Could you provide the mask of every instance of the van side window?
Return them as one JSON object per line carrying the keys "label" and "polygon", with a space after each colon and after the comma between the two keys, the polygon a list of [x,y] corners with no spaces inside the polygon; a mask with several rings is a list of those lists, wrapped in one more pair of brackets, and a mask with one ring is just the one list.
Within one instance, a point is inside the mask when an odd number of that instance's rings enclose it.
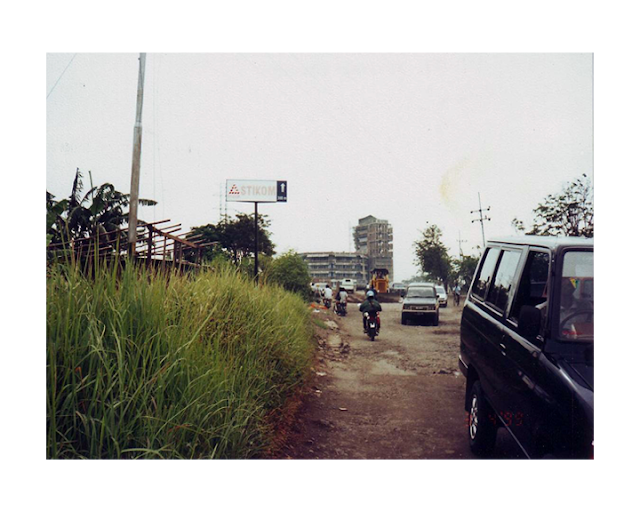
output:
{"label": "van side window", "polygon": [[521,251],[511,250],[505,250],[502,254],[495,277],[488,294],[486,301],[495,306],[498,310],[503,311],[506,309],[509,294],[522,252]]}
{"label": "van side window", "polygon": [[488,252],[486,253],[479,272],[472,287],[472,294],[481,299],[484,299],[489,283],[497,262],[500,251],[498,248],[490,248]]}
{"label": "van side window", "polygon": [[547,283],[549,272],[550,262],[550,258],[549,254],[545,252],[532,250],[529,253],[509,317],[513,321],[517,323],[522,306],[534,306],[540,308],[544,315],[546,311],[547,291]]}

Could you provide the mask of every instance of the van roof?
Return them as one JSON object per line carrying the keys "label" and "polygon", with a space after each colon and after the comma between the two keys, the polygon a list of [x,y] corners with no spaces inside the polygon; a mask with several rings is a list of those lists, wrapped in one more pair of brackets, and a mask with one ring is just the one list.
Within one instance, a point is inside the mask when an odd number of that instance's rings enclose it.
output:
{"label": "van roof", "polygon": [[594,243],[593,238],[578,237],[560,236],[521,235],[523,236],[511,236],[489,239],[486,243],[502,243],[520,245],[538,246],[553,249],[570,246],[575,247],[593,247]]}

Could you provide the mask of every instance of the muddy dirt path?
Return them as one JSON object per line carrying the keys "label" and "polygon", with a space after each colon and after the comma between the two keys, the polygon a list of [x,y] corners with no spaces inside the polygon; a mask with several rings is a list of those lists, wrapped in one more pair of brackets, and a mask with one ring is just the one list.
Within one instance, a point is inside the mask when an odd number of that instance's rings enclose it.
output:
{"label": "muddy dirt path", "polygon": [[[401,304],[383,303],[381,336],[372,343],[363,332],[361,317],[355,304],[349,304],[347,316],[342,318],[324,310],[314,315],[329,325],[324,333],[315,379],[306,399],[289,445],[283,454],[284,458],[311,459],[458,459],[475,458],[468,447],[465,422],[464,399],[465,380],[458,370],[459,326],[461,307],[450,306],[441,309],[439,326],[400,325]],[[504,449],[499,448],[496,456],[500,458],[517,456],[507,441]]]}
{"label": "muddy dirt path", "polygon": [[465,435],[464,378],[457,370],[459,308],[442,308],[439,326],[400,325],[400,304],[384,303],[381,317],[382,327],[380,336],[372,343],[362,331],[361,317],[355,304],[349,304],[347,317],[327,316],[340,327],[328,332],[313,392],[305,407],[300,438],[289,455],[294,458],[345,459],[398,459],[471,458]]}

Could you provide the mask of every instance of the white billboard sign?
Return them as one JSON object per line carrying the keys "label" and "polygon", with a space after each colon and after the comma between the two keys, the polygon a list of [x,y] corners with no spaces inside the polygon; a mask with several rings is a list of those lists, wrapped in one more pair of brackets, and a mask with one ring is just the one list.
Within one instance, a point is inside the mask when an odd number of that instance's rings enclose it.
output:
{"label": "white billboard sign", "polygon": [[230,180],[226,180],[226,201],[245,202],[287,202],[287,182],[274,180]]}

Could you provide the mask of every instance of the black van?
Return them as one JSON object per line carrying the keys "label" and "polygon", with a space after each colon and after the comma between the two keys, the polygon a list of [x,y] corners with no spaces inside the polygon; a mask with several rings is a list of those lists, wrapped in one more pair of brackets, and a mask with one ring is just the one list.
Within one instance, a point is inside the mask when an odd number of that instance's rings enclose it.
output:
{"label": "black van", "polygon": [[497,427],[505,427],[527,457],[593,458],[594,370],[594,293],[593,238],[524,236],[489,241],[477,268],[462,313],[459,367],[467,379],[465,405],[468,416],[468,434],[472,452],[489,457],[494,448]]}

